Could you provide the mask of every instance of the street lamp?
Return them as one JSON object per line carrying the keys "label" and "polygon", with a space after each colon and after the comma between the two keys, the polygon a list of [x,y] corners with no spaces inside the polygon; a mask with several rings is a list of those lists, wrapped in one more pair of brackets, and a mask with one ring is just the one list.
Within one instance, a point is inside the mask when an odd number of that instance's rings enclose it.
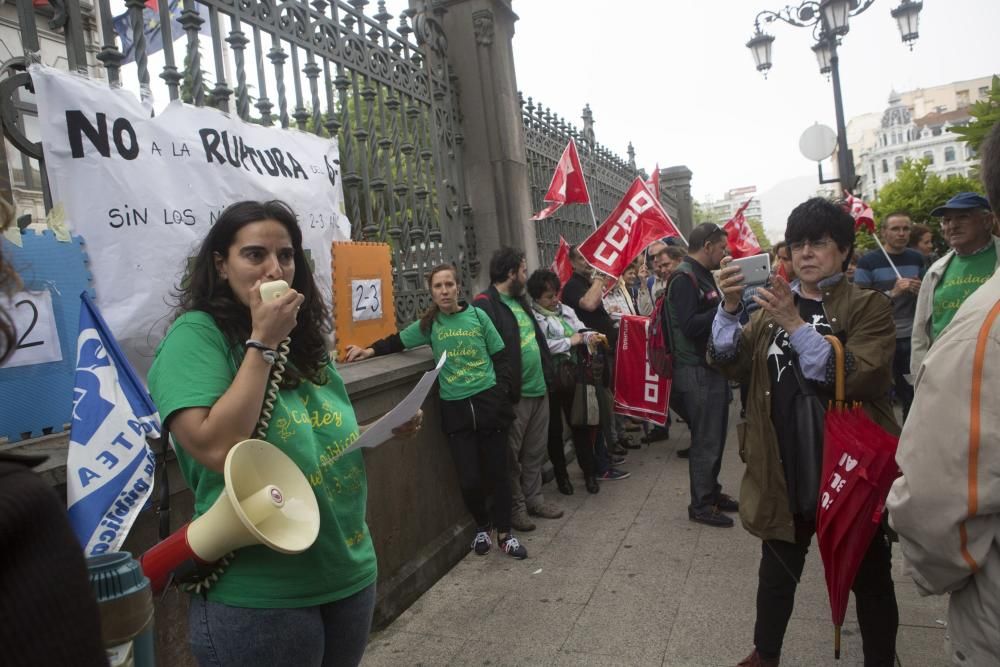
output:
{"label": "street lamp", "polygon": [[[787,6],[778,11],[765,10],[756,15],[754,36],[745,44],[751,50],[757,69],[766,76],[772,66],[771,53],[774,37],[761,29],[761,22],[772,23],[779,20],[793,26],[812,28],[816,42],[812,49],[816,56],[821,74],[829,74],[832,81],[837,125],[838,179],[820,180],[821,184],[839,181],[843,189],[853,192],[857,181],[852,157],[848,148],[839,73],[838,40],[848,33],[850,18],[861,14],[873,5],[876,0],[804,0],[797,6]],[[900,0],[900,5],[890,12],[898,24],[902,40],[912,50],[913,41],[917,40],[919,14],[922,8],[922,2],[915,0]]]}

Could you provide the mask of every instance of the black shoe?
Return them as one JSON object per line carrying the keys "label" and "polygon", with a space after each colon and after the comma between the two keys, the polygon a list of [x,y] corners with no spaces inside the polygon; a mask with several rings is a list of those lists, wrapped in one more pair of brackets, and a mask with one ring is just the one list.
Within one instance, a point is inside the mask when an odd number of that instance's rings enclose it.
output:
{"label": "black shoe", "polygon": [[618,456],[623,456],[627,454],[627,450],[620,444],[615,444],[609,451],[610,454]]}
{"label": "black shoe", "polygon": [[626,456],[611,456],[610,459],[611,465],[614,466],[622,465],[626,464],[627,460]]}
{"label": "black shoe", "polygon": [[688,513],[691,521],[715,527],[733,527],[734,523],[732,519],[724,514],[720,513],[715,507],[696,512],[689,508]]}
{"label": "black shoe", "polygon": [[564,495],[574,495],[574,488],[568,477],[557,477],[556,479],[557,487],[560,493]]}
{"label": "black shoe", "polygon": [[600,487],[595,476],[591,475],[592,476],[585,476],[585,487],[588,493],[595,494],[600,491]]}
{"label": "black shoe", "polygon": [[690,446],[689,448],[678,449],[676,453],[679,458],[686,459],[690,458],[689,457]]}
{"label": "black shoe", "polygon": [[723,493],[720,493],[717,498],[716,504],[715,506],[718,511],[723,512],[739,512],[739,502],[727,494]]}
{"label": "black shoe", "polygon": [[657,441],[665,440],[669,440],[669,428],[666,427],[656,426],[642,439],[644,443],[650,444]]}

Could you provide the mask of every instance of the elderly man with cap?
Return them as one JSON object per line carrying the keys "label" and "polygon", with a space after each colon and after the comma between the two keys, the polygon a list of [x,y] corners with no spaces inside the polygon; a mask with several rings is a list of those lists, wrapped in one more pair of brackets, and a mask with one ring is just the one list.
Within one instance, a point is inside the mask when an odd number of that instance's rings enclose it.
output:
{"label": "elderly man with cap", "polygon": [[1000,263],[1000,238],[993,236],[995,217],[986,198],[976,193],[962,192],[954,196],[943,205],[933,210],[931,215],[941,218],[941,231],[952,250],[932,265],[924,277],[916,303],[911,346],[911,375],[916,376],[924,357],[933,343],[950,322],[961,305],[974,291],[991,277]]}

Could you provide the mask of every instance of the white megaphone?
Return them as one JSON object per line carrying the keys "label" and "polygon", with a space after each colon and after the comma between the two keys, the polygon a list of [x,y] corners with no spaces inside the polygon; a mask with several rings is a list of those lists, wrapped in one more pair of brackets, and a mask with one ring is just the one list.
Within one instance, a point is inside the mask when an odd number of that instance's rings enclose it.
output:
{"label": "white megaphone", "polygon": [[168,583],[171,574],[190,561],[202,565],[214,563],[230,552],[243,547],[260,543],[282,553],[295,554],[308,549],[318,536],[320,520],[317,500],[306,477],[294,462],[278,448],[262,440],[252,439],[239,442],[228,452],[224,466],[225,489],[207,512],[184,526],[143,554],[140,559],[143,572],[149,579],[153,593],[161,591]]}

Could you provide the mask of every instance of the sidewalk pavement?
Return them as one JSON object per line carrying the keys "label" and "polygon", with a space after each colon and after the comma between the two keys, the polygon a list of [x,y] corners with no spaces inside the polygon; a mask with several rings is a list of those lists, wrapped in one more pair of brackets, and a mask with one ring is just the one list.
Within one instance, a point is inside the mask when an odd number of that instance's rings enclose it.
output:
{"label": "sidewalk pavement", "polygon": [[[543,487],[546,498],[565,509],[560,520],[535,519],[537,530],[517,535],[529,552],[529,559],[517,562],[495,549],[482,558],[471,553],[386,629],[372,636],[363,667],[398,665],[596,665],[733,666],[752,650],[757,574],[761,543],[739,525],[727,529],[702,526],[687,520],[688,487],[687,461],[675,457],[675,450],[690,443],[685,425],[674,424],[670,439],[630,452],[624,468],[632,473],[630,480],[602,483],[600,494],[588,495],[575,463],[570,470],[576,494],[561,496],[551,483]],[[783,648],[782,666],[863,665],[860,637],[852,599],[844,626],[842,660],[833,660],[833,633],[822,565],[813,540]],[[946,665],[945,641],[946,598],[920,598],[912,581],[903,574],[898,545],[894,545],[894,576],[900,611],[898,653],[903,667]],[[736,497],[743,468],[737,453],[735,431],[731,428],[721,476],[724,489]]]}

